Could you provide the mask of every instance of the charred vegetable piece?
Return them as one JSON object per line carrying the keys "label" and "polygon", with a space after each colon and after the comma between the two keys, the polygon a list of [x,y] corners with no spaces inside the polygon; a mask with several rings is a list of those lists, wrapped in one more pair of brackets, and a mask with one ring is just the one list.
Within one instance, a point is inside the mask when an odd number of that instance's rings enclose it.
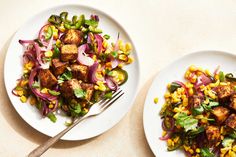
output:
{"label": "charred vegetable piece", "polygon": [[232,73],[229,73],[225,75],[225,77],[228,81],[235,82],[236,82],[236,78],[234,77]]}
{"label": "charred vegetable piece", "polygon": [[176,133],[176,134],[173,135],[171,139],[174,140],[175,140],[177,141],[173,144],[175,145],[168,146],[167,150],[169,151],[173,151],[177,149],[181,146],[182,146],[183,142],[181,136],[180,135]]}
{"label": "charred vegetable piece", "polygon": [[179,83],[173,82],[172,82],[169,89],[171,93],[172,93],[179,88],[181,88],[181,85],[177,84]]}
{"label": "charred vegetable piece", "polygon": [[121,85],[125,83],[128,79],[128,74],[125,70],[118,68],[114,69],[110,72],[112,72],[112,76],[115,82],[119,85]]}

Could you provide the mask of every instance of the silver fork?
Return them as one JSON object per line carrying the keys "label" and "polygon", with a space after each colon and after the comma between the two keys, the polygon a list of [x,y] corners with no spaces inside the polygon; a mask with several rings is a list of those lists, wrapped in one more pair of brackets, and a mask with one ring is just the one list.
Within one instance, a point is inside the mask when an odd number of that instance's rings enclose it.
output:
{"label": "silver fork", "polygon": [[74,120],[73,124],[69,126],[59,133],[53,137],[48,140],[47,141],[36,148],[31,152],[29,153],[28,157],[38,157],[40,156],[46,151],[54,144],[64,135],[70,130],[76,126],[79,123],[85,119],[90,117],[98,115],[108,108],[112,104],[124,94],[121,89],[120,89],[113,93],[113,95],[111,99],[103,99],[96,103],[92,105],[92,106],[87,114],[82,117],[75,120]]}

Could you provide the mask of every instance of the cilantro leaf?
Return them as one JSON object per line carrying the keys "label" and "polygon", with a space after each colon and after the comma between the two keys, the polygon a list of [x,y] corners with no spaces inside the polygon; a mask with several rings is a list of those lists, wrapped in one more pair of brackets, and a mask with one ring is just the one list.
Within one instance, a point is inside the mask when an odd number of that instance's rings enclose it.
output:
{"label": "cilantro leaf", "polygon": [[32,84],[33,89],[34,88],[40,88],[40,83],[36,81]]}
{"label": "cilantro leaf", "polygon": [[54,95],[52,96],[57,96],[61,94],[61,93],[54,90],[48,90],[49,94]]}
{"label": "cilantro leaf", "polygon": [[71,80],[72,78],[72,72],[69,70],[68,70],[60,76],[58,80],[58,82],[59,84],[64,82],[66,80]]}
{"label": "cilantro leaf", "polygon": [[71,106],[69,107],[72,117],[74,117],[79,116],[82,110],[81,111],[81,107],[80,104],[76,104],[78,105]]}
{"label": "cilantro leaf", "polygon": [[55,123],[57,120],[57,119],[54,113],[50,112],[51,113],[48,113],[47,117],[53,122]]}
{"label": "cilantro leaf", "polygon": [[201,149],[201,156],[204,157],[214,157],[214,154],[211,152],[210,152],[209,148],[205,148],[207,147]]}
{"label": "cilantro leaf", "polygon": [[176,119],[176,124],[179,125],[184,128],[186,132],[190,130],[196,129],[196,128],[198,124],[198,120],[193,118],[193,116],[189,116],[185,113],[178,113]]}
{"label": "cilantro leaf", "polygon": [[77,98],[84,98],[86,94],[86,93],[83,89],[79,88],[75,88],[77,89],[74,89],[74,93]]}

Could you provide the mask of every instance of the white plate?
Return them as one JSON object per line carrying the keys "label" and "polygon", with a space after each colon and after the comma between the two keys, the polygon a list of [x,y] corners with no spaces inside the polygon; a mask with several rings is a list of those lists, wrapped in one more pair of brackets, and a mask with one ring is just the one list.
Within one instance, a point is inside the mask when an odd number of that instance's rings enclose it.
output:
{"label": "white plate", "polygon": [[[164,103],[164,94],[167,89],[167,84],[173,81],[177,80],[184,81],[184,74],[188,67],[193,64],[201,67],[205,69],[209,69],[212,73],[216,69],[219,64],[221,70],[227,73],[228,72],[236,72],[236,56],[232,54],[224,52],[216,51],[202,51],[200,52],[192,53],[183,57],[182,57],[171,64],[159,72],[155,78],[148,92],[145,103],[144,108],[143,119],[145,134],[148,142],[153,152],[156,156],[177,157],[175,156],[182,157],[186,155],[181,151],[176,151],[168,152],[167,149],[166,142],[159,139],[162,135],[161,119],[159,115],[161,108]],[[158,104],[154,104],[154,98],[156,97],[160,98]]]}
{"label": "white plate", "polygon": [[39,30],[45,23],[51,14],[58,14],[63,11],[69,12],[70,19],[74,15],[85,14],[86,18],[89,18],[91,14],[95,14],[99,16],[100,20],[99,27],[103,30],[104,34],[109,34],[111,37],[110,41],[116,41],[117,35],[119,31],[120,35],[120,38],[126,42],[129,41],[133,46],[133,54],[135,62],[125,67],[129,74],[129,78],[125,85],[121,86],[121,87],[125,93],[121,98],[103,113],[101,115],[86,120],[74,128],[61,139],[68,140],[81,140],[97,136],[98,135],[113,127],[117,123],[118,123],[131,107],[133,103],[138,87],[139,79],[139,63],[137,54],[133,43],[127,32],[123,28],[120,24],[111,17],[105,13],[96,9],[85,6],[77,5],[64,5],[48,9],[34,16],[23,25],[17,32],[14,36],[9,47],[6,57],[5,61],[4,70],[4,76],[5,84],[7,91],[9,97],[12,103],[16,110],[23,119],[30,125],[37,130],[44,134],[49,136],[53,136],[65,128],[64,124],[67,118],[62,116],[57,116],[58,119],[56,123],[52,123],[48,118],[42,118],[39,112],[35,107],[28,104],[24,104],[20,102],[19,98],[15,96],[10,93],[16,84],[16,80],[22,75],[22,63],[21,63],[23,51],[22,46],[18,42],[19,39],[27,40],[36,38]]}

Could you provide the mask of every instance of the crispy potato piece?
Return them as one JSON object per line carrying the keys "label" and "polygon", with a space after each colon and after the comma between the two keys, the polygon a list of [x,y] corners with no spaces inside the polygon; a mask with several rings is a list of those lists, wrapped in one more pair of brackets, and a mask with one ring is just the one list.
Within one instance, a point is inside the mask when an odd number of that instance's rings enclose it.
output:
{"label": "crispy potato piece", "polygon": [[233,129],[236,129],[236,114],[231,114],[227,119],[225,123],[227,126]]}
{"label": "crispy potato piece", "polygon": [[55,77],[56,76],[63,74],[65,72],[67,65],[68,67],[68,62],[61,62],[59,59],[55,58],[57,59],[53,59],[52,62],[52,66]]}
{"label": "crispy potato piece", "polygon": [[76,64],[72,64],[71,67],[72,74],[74,78],[82,80],[85,82],[87,82],[88,78],[88,70],[89,70],[87,66]]}
{"label": "crispy potato piece", "polygon": [[51,88],[57,84],[57,80],[55,76],[53,75],[49,69],[41,69],[39,72],[39,79],[42,87]]}
{"label": "crispy potato piece", "polygon": [[216,108],[212,109],[212,113],[215,117],[217,120],[217,122],[221,124],[222,123],[228,118],[230,112],[229,109],[226,108],[221,106],[217,106],[219,107],[214,107]]}
{"label": "crispy potato piece", "polygon": [[65,62],[68,61],[72,61],[77,59],[78,55],[78,49],[76,45],[74,44],[70,44],[66,45],[63,45],[61,48],[61,57],[60,55],[61,60]]}

